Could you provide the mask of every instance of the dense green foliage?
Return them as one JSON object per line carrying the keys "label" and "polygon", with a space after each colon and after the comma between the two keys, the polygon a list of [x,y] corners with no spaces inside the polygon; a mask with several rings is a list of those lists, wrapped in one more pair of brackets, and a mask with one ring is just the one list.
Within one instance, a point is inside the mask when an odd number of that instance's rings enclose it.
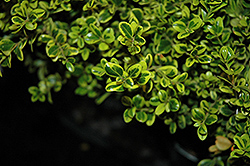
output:
{"label": "dense green foliage", "polygon": [[58,92],[65,83],[70,79],[76,80],[79,86],[75,90],[76,95],[87,95],[91,98],[96,98],[96,103],[100,104],[111,94],[116,94],[127,108],[123,115],[126,124],[134,119],[149,126],[153,125],[156,118],[161,119],[169,128],[170,133],[175,133],[178,128],[184,129],[188,125],[192,125],[197,128],[197,135],[203,141],[209,136],[215,140],[215,145],[210,146],[211,158],[200,161],[199,166],[228,165],[250,165],[250,119],[249,115],[250,109],[250,59],[250,3],[246,0],[132,0],[125,1],[115,0],[43,0],[6,0],[0,2],[0,27],[2,31],[0,38],[0,63],[2,67],[11,67],[11,58],[17,58],[30,68],[30,72],[36,72],[40,81],[37,86],[30,86],[31,101],[48,101],[52,103],[51,91]]}

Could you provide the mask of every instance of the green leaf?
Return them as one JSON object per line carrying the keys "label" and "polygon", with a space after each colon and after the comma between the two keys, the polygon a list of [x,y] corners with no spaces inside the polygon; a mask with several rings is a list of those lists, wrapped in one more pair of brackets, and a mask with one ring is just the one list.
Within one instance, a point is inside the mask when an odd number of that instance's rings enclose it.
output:
{"label": "green leaf", "polygon": [[195,62],[195,59],[188,57],[186,60],[185,64],[187,67],[191,67]]}
{"label": "green leaf", "polygon": [[161,89],[158,93],[159,100],[160,99],[163,103],[167,98],[167,92],[166,91]]}
{"label": "green leaf", "polygon": [[158,106],[160,103],[161,105],[161,103],[158,96],[152,96],[150,99],[150,104],[153,106]]}
{"label": "green leaf", "polygon": [[162,71],[166,76],[173,77],[176,75],[177,75],[178,71],[176,67],[172,66],[165,66],[158,68],[157,72],[158,71]]}
{"label": "green leaf", "polygon": [[217,95],[216,91],[211,90],[210,93],[210,95],[211,99],[216,100],[217,99]]}
{"label": "green leaf", "polygon": [[48,56],[53,58],[57,56],[60,52],[60,47],[57,45],[52,45],[52,46],[47,49],[46,48],[47,54]]}
{"label": "green leaf", "polygon": [[56,41],[59,43],[65,43],[67,41],[67,37],[66,34],[62,33],[59,32],[56,36]]}
{"label": "green leaf", "polygon": [[130,107],[132,104],[132,99],[131,98],[127,96],[123,96],[121,99],[122,104],[125,106]]}
{"label": "green leaf", "polygon": [[105,88],[107,92],[123,92],[124,90],[123,85],[121,84],[116,83],[118,82],[112,82],[108,84]]}
{"label": "green leaf", "polygon": [[73,56],[78,54],[79,52],[77,48],[73,47],[69,47],[64,50],[64,55],[67,56]]}
{"label": "green leaf", "polygon": [[188,78],[188,74],[189,73],[186,72],[182,73],[182,74],[175,77],[172,81],[173,82],[178,83],[176,82],[180,83],[178,82],[183,82]]}
{"label": "green leaf", "polygon": [[98,46],[99,50],[101,51],[105,51],[109,49],[109,45],[103,42],[101,42]]}
{"label": "green leaf", "polygon": [[0,42],[0,49],[4,54],[8,56],[12,51],[12,50],[15,45],[15,43],[9,39],[2,39]]}
{"label": "green leaf", "polygon": [[241,137],[240,137],[236,135],[235,137],[234,135],[234,139],[233,137],[234,141],[235,145],[236,144],[239,149],[244,149],[245,147],[245,145]]}
{"label": "green leaf", "polygon": [[22,61],[24,60],[24,54],[23,56],[22,46],[20,44],[18,45],[17,46],[14,50],[14,52],[19,60]]}
{"label": "green leaf", "polygon": [[186,27],[186,24],[183,22],[179,20],[173,23],[173,27],[176,31],[181,32],[185,31]]}
{"label": "green leaf", "polygon": [[120,6],[121,5],[123,1],[119,0],[112,0],[112,1],[116,6]]}
{"label": "green leaf", "polygon": [[156,114],[147,114],[147,118],[146,125],[148,126],[152,126],[155,121],[156,116],[154,115]]}
{"label": "green leaf", "polygon": [[44,43],[47,43],[51,40],[53,40],[53,37],[49,35],[43,34],[39,36],[38,40]]}
{"label": "green leaf", "polygon": [[20,18],[22,17],[17,16],[13,16],[11,19],[14,24],[20,25],[24,23],[24,19]]}
{"label": "green leaf", "polygon": [[182,39],[188,37],[190,34],[190,32],[189,32],[184,31],[180,32],[177,36],[178,39]]}
{"label": "green leaf", "polygon": [[111,43],[115,40],[114,31],[112,28],[106,28],[103,32],[103,37],[104,39],[107,43]]}
{"label": "green leaf", "polygon": [[112,15],[110,14],[108,9],[104,9],[99,13],[98,18],[99,22],[102,23],[107,23],[108,21],[112,19]]}
{"label": "green leaf", "polygon": [[135,108],[142,108],[145,102],[145,101],[144,97],[138,94],[139,95],[137,95],[132,98],[132,102],[134,105],[135,106],[137,107]]}
{"label": "green leaf", "polygon": [[205,111],[205,112],[209,112],[209,108],[210,108],[209,104],[206,100],[202,100],[200,103],[200,105],[201,109]]}
{"label": "green leaf", "polygon": [[234,72],[234,75],[238,75],[239,74],[244,70],[245,66],[243,65],[239,65],[239,66],[235,68],[233,72]]}
{"label": "green leaf", "polygon": [[233,89],[227,86],[220,86],[219,88],[222,92],[227,93],[231,93],[232,94],[233,93]]}
{"label": "green leaf", "polygon": [[123,114],[123,118],[126,124],[127,123],[128,123],[132,121],[133,117],[132,117],[127,113],[132,110],[128,108],[128,109],[125,110]]}
{"label": "green leaf", "polygon": [[130,77],[129,77],[125,79],[124,83],[124,87],[129,88],[133,88],[131,89],[135,88],[132,86],[134,86],[134,82],[132,78]]}
{"label": "green leaf", "polygon": [[38,18],[42,17],[45,13],[45,10],[41,9],[37,8],[39,9],[34,9],[31,13],[31,15],[34,15]]}
{"label": "green leaf", "polygon": [[216,123],[218,119],[217,115],[209,115],[206,120],[206,122],[205,120],[206,125],[211,125],[215,123],[215,121]]}
{"label": "green leaf", "polygon": [[176,84],[176,87],[179,92],[185,92],[185,85],[181,83],[177,83],[179,84]]}
{"label": "green leaf", "polygon": [[130,67],[129,68],[127,71],[129,76],[129,77],[134,78],[138,77],[140,75],[142,67],[140,64],[135,64]]}
{"label": "green leaf", "polygon": [[225,62],[229,62],[231,59],[235,57],[234,52],[231,47],[227,46],[223,46],[220,50],[220,54],[219,54],[222,59],[224,59]]}
{"label": "green leaf", "polygon": [[180,106],[179,101],[175,98],[171,98],[169,102],[169,107],[170,111],[175,112],[179,110]]}
{"label": "green leaf", "polygon": [[146,42],[146,40],[140,35],[136,34],[134,38],[134,39],[138,44],[139,45],[141,46],[145,44]]}
{"label": "green leaf", "polygon": [[101,77],[105,74],[105,70],[103,68],[97,67],[96,66],[92,68],[92,73],[97,76]]}
{"label": "green leaf", "polygon": [[101,38],[102,34],[100,30],[93,24],[90,24],[90,29],[93,33],[93,34],[99,38]]}
{"label": "green leaf", "polygon": [[100,38],[93,33],[91,32],[87,34],[84,38],[86,43],[89,44],[94,44],[100,41]]}
{"label": "green leaf", "polygon": [[107,62],[104,67],[105,70],[108,75],[112,77],[122,77],[124,72],[123,68],[119,65],[114,63],[108,62]]}
{"label": "green leaf", "polygon": [[65,3],[61,3],[61,8],[65,10],[66,11],[70,11],[71,9],[71,4],[70,3],[66,4]]}
{"label": "green leaf", "polygon": [[133,108],[127,109],[127,113],[129,117],[130,116],[132,119],[136,114],[136,107],[131,107]]}
{"label": "green leaf", "polygon": [[205,115],[204,111],[198,108],[193,108],[191,112],[192,113],[192,117],[196,120],[199,121],[203,121],[205,119]]}
{"label": "green leaf", "polygon": [[161,86],[165,88],[169,86],[171,83],[169,79],[165,77],[162,77],[160,81]]}
{"label": "green leaf", "polygon": [[131,10],[133,15],[136,19],[138,23],[142,23],[143,19],[143,11],[139,8],[134,8]]}
{"label": "green leaf", "polygon": [[132,28],[130,24],[126,22],[120,22],[119,25],[119,29],[123,36],[127,38],[132,39],[133,37],[133,33]]}
{"label": "green leaf", "polygon": [[159,116],[160,115],[164,112],[166,108],[166,104],[164,103],[162,103],[158,105],[155,110],[155,114]]}
{"label": "green leaf", "polygon": [[187,49],[187,44],[185,43],[186,44],[182,43],[177,44],[173,45],[173,46],[177,53],[182,54],[186,53],[188,48]]}
{"label": "green leaf", "polygon": [[77,87],[79,88],[75,89],[75,94],[78,95],[84,96],[85,95],[89,92],[88,91],[87,89],[82,87]]}
{"label": "green leaf", "polygon": [[215,24],[216,28],[216,30],[215,31],[217,35],[221,35],[223,31],[224,28],[223,23],[223,19],[221,17],[217,17],[216,20]]}
{"label": "green leaf", "polygon": [[203,141],[204,140],[205,140],[208,134],[206,125],[204,123],[202,124],[198,127],[197,132],[199,139]]}
{"label": "green leaf", "polygon": [[179,115],[178,118],[178,126],[182,129],[184,129],[186,126],[186,119],[184,115]]}
{"label": "green leaf", "polygon": [[146,122],[147,118],[147,114],[145,112],[141,111],[137,112],[136,113],[136,119],[140,122],[142,123]]}
{"label": "green leaf", "polygon": [[220,113],[225,116],[228,117],[230,116],[235,112],[231,110],[227,105],[223,105],[220,109]]}
{"label": "green leaf", "polygon": [[202,55],[198,57],[198,59],[199,63],[206,64],[206,63],[210,63],[212,61],[212,57],[208,55]]}
{"label": "green leaf", "polygon": [[36,23],[28,22],[25,24],[26,29],[30,30],[31,31],[37,28],[37,23],[35,22]]}
{"label": "green leaf", "polygon": [[203,21],[199,18],[194,18],[191,20],[190,21],[188,25],[188,28],[192,30],[197,30],[199,27],[200,29],[200,27],[203,23]]}
{"label": "green leaf", "polygon": [[175,133],[177,129],[177,125],[176,122],[171,122],[169,128],[171,134],[174,134]]}
{"label": "green leaf", "polygon": [[138,82],[140,85],[144,85],[149,81],[151,77],[151,73],[149,71],[145,70],[144,69],[141,73],[141,75],[138,81]]}
{"label": "green leaf", "polygon": [[198,164],[198,166],[214,166],[214,164],[215,164],[213,160],[209,159],[205,159],[201,160]]}
{"label": "green leaf", "polygon": [[157,45],[156,49],[158,53],[166,54],[170,52],[172,47],[171,44],[172,43],[168,40],[166,39],[162,39],[164,40],[161,40],[159,44]]}
{"label": "green leaf", "polygon": [[74,72],[75,68],[73,64],[70,62],[66,62],[66,67],[70,72]]}

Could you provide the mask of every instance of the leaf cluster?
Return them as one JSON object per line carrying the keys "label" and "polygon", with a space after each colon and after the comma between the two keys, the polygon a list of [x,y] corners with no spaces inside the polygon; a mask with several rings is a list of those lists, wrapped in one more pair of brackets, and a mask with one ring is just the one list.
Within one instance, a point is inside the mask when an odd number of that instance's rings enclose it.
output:
{"label": "leaf cluster", "polygon": [[120,97],[122,103],[126,108],[123,114],[124,121],[129,124],[133,119],[150,127],[158,119],[169,126],[169,132],[173,134],[179,129],[184,129],[188,124],[196,127],[199,140],[216,139],[215,145],[210,146],[211,158],[202,160],[198,165],[233,165],[239,162],[249,165],[250,151],[249,127],[250,99],[250,41],[250,19],[250,3],[245,0],[134,0],[127,1],[113,0],[51,0],[47,1],[39,0],[19,0],[13,1],[5,0],[0,2],[0,29],[2,30],[0,38],[0,67],[11,67],[12,58],[16,58],[28,66],[31,72],[37,72],[39,81],[37,85],[29,88],[32,101],[52,102],[51,91],[59,92],[65,83],[72,79],[78,83],[74,94],[81,95],[86,95],[91,98],[95,98],[98,105],[111,95],[116,95]]}

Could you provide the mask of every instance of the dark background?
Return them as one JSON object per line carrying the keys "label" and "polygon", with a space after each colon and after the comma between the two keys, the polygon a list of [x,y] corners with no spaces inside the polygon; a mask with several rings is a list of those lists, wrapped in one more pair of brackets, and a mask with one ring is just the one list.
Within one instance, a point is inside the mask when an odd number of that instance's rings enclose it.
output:
{"label": "dark background", "polygon": [[67,83],[60,92],[52,95],[54,104],[36,102],[32,103],[30,99],[31,96],[28,91],[29,86],[37,85],[38,81],[35,74],[29,74],[26,68],[21,65],[24,63],[13,61],[11,69],[4,68],[3,76],[0,80],[0,124],[1,140],[0,138],[1,163],[6,163],[6,165],[24,165],[28,166],[35,165],[63,165],[67,166],[71,165],[75,166],[86,165],[107,165],[122,166],[128,165],[151,166],[196,165],[196,163],[189,160],[178,150],[179,145],[186,148],[191,147],[195,147],[189,151],[192,155],[201,156],[207,152],[207,147],[201,148],[195,132],[189,130],[185,131],[177,130],[177,134],[170,136],[168,126],[164,125],[163,121],[157,120],[155,124],[150,127],[135,121],[131,123],[127,124],[123,121],[122,116],[124,109],[120,102],[111,97],[103,104],[99,106],[95,105],[93,100],[83,97],[74,95],[75,83]]}

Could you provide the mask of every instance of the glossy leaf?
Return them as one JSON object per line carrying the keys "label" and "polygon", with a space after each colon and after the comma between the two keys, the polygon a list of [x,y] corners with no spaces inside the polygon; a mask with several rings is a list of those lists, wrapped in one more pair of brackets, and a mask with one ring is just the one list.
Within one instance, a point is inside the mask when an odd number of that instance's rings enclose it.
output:
{"label": "glossy leaf", "polygon": [[109,45],[103,42],[101,42],[98,46],[99,50],[101,51],[105,51],[109,49]]}
{"label": "glossy leaf", "polygon": [[100,23],[106,23],[110,20],[112,19],[112,15],[110,14],[108,9],[105,9],[101,11],[98,16],[99,16],[98,21],[99,19]]}
{"label": "glossy leaf", "polygon": [[15,44],[12,40],[6,39],[2,39],[0,42],[0,49],[4,54],[8,56],[12,51],[12,50],[15,45]]}
{"label": "glossy leaf", "polygon": [[175,82],[184,82],[188,77],[188,73],[186,72],[184,73],[182,73],[182,74],[175,77],[172,81]]}
{"label": "glossy leaf", "polygon": [[137,95],[132,98],[132,103],[133,101],[134,106],[136,106],[136,108],[140,108],[143,107],[143,106],[145,102],[145,100],[143,96]]}
{"label": "glossy leaf", "polygon": [[167,104],[164,103],[162,103],[158,105],[155,110],[155,114],[159,116],[160,115],[165,111],[166,107],[165,105]]}
{"label": "glossy leaf", "polygon": [[155,114],[147,114],[147,118],[146,125],[148,126],[152,126],[155,121],[156,117]]}
{"label": "glossy leaf", "polygon": [[176,122],[171,122],[169,128],[170,133],[173,134],[175,133],[177,129],[177,125]]}
{"label": "glossy leaf", "polygon": [[167,92],[166,91],[161,89],[158,93],[159,100],[160,99],[163,103],[167,98]]}
{"label": "glossy leaf", "polygon": [[203,141],[204,140],[205,140],[208,134],[207,128],[205,124],[202,124],[198,127],[197,132],[199,139]]}
{"label": "glossy leaf", "polygon": [[133,117],[132,117],[127,113],[132,111],[130,110],[132,109],[126,109],[123,114],[123,118],[126,123],[128,123],[132,121]]}
{"label": "glossy leaf", "polygon": [[106,28],[103,32],[103,37],[104,39],[107,43],[111,43],[115,40],[114,31],[112,28]]}
{"label": "glossy leaf", "polygon": [[24,19],[20,18],[22,17],[17,16],[13,16],[11,19],[14,24],[20,25],[24,23]]}
{"label": "glossy leaf", "polygon": [[199,18],[194,18],[191,20],[190,21],[188,25],[188,28],[193,30],[197,30],[199,27],[200,29],[200,27],[202,24],[203,23],[201,19]]}
{"label": "glossy leaf", "polygon": [[195,60],[189,57],[186,59],[185,65],[188,67],[191,67],[195,62]]}
{"label": "glossy leaf", "polygon": [[141,75],[138,81],[138,82],[140,85],[144,85],[147,84],[151,77],[151,75],[149,71],[145,70],[144,69],[141,73]]}
{"label": "glossy leaf", "polygon": [[101,38],[102,34],[98,27],[97,28],[94,24],[90,24],[90,29],[93,33],[93,34],[99,38]]}
{"label": "glossy leaf", "polygon": [[105,70],[103,68],[97,67],[96,66],[92,68],[92,73],[97,76],[101,76],[100,77],[104,75],[105,74]]}
{"label": "glossy leaf", "polygon": [[218,116],[216,115],[209,115],[206,120],[206,122],[205,120],[206,125],[211,125],[217,122],[218,118]]}
{"label": "glossy leaf", "polygon": [[123,85],[121,84],[116,83],[118,82],[112,82],[108,84],[105,88],[107,92],[123,92],[124,90]]}
{"label": "glossy leaf", "polygon": [[192,111],[192,116],[195,120],[199,121],[203,121],[205,117],[205,114],[203,110],[202,112],[202,110],[198,108],[196,108],[192,109],[191,113]]}
{"label": "glossy leaf", "polygon": [[136,118],[139,122],[143,123],[146,122],[147,118],[147,114],[144,112],[140,111],[136,113]]}
{"label": "glossy leaf", "polygon": [[108,62],[107,62],[104,67],[104,69],[109,76],[114,77],[122,77],[124,72],[123,68],[119,65],[114,63]]}
{"label": "glossy leaf", "polygon": [[224,62],[227,62],[231,60],[233,57],[234,59],[235,54],[234,56],[234,52],[231,47],[225,46],[223,46],[220,50],[220,57],[226,61]]}
{"label": "glossy leaf", "polygon": [[227,93],[233,93],[233,92],[232,88],[231,88],[227,86],[220,86],[219,88],[222,92]]}
{"label": "glossy leaf", "polygon": [[93,33],[91,32],[87,34],[84,39],[86,40],[84,41],[88,44],[94,44],[100,41],[100,38]]}
{"label": "glossy leaf", "polygon": [[178,71],[176,67],[172,66],[165,66],[158,68],[158,70],[164,72],[165,75],[171,77],[175,77],[173,76],[177,75]]}
{"label": "glossy leaf", "polygon": [[66,67],[70,72],[74,72],[75,68],[73,64],[70,62],[66,62]]}
{"label": "glossy leaf", "polygon": [[179,102],[176,98],[171,98],[173,99],[170,99],[169,103],[169,107],[170,111],[174,112],[178,111],[180,107],[180,103]]}
{"label": "glossy leaf", "polygon": [[120,22],[119,25],[119,29],[123,36],[128,38],[131,39],[133,38],[133,33],[132,28],[130,24],[126,22]]}
{"label": "glossy leaf", "polygon": [[199,56],[198,61],[201,63],[205,64],[206,63],[210,63],[212,61],[212,57],[208,55],[201,55],[203,56]]}
{"label": "glossy leaf", "polygon": [[139,76],[141,72],[142,66],[139,64],[135,64],[130,67],[129,68],[127,71],[129,76],[132,78],[135,78]]}
{"label": "glossy leaf", "polygon": [[177,21],[173,23],[173,27],[176,31],[181,32],[185,31],[186,27],[186,24],[184,22],[180,21]]}

